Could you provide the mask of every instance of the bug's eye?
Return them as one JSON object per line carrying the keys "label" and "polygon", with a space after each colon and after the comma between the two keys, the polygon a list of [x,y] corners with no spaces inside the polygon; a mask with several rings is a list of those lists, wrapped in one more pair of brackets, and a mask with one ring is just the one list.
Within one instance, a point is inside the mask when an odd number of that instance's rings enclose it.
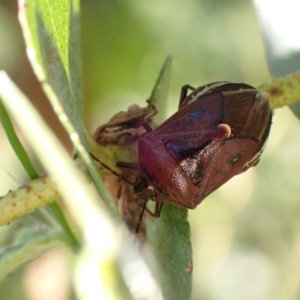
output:
{"label": "bug's eye", "polygon": [[228,165],[232,167],[241,157],[241,153],[237,152],[238,153],[235,153],[229,156],[228,160],[227,161]]}
{"label": "bug's eye", "polygon": [[136,195],[140,198],[142,199],[146,199],[155,198],[155,192],[153,188],[145,178],[139,178],[139,179],[134,185],[133,190]]}

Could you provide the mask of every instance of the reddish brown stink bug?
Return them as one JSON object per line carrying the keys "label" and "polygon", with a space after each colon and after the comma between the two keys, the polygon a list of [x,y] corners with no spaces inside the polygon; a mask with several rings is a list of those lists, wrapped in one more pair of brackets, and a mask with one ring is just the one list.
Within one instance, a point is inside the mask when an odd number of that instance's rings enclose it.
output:
{"label": "reddish brown stink bug", "polygon": [[[133,186],[133,191],[140,199],[157,201],[155,216],[159,216],[162,203],[166,203],[189,209],[193,209],[207,196],[234,176],[243,172],[258,163],[270,130],[272,115],[268,94],[258,92],[254,87],[243,83],[221,82],[216,82],[196,88],[187,85],[182,87],[178,111],[159,126],[154,131],[146,120],[143,125],[147,133],[138,139],[138,163],[117,162],[117,166],[121,168],[137,168],[137,179]],[[189,89],[193,91],[188,94]]]}

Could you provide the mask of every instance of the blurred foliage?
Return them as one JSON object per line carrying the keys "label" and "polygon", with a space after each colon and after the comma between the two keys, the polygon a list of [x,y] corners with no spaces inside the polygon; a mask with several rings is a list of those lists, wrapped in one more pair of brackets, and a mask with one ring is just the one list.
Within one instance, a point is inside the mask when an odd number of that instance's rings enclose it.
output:
{"label": "blurred foliage", "polygon": [[[161,64],[166,56],[171,53],[174,57],[174,65],[169,99],[170,105],[170,114],[177,108],[181,86],[188,83],[197,86],[210,81],[225,80],[244,81],[254,85],[266,81],[269,77],[264,57],[261,39],[258,26],[256,22],[254,9],[248,1],[232,1],[228,2],[214,1],[212,5],[211,1],[153,1],[147,3],[136,1],[125,2],[121,1],[87,1],[82,1],[82,29],[85,100],[85,118],[88,128],[94,129],[98,124],[106,120],[118,109],[125,109],[130,104],[135,102],[141,105],[148,96]],[[101,106],[101,109],[94,109]]]}
{"label": "blurred foliage", "polygon": [[[181,85],[188,83],[197,86],[210,81],[225,80],[243,81],[255,86],[270,79],[255,11],[250,1],[242,0],[224,1],[220,0],[156,1],[149,2],[116,0],[110,1],[84,0],[82,4],[82,25],[85,114],[85,122],[90,131],[106,121],[117,111],[126,109],[132,103],[143,105],[150,92],[164,58],[169,54],[174,54],[174,66],[169,98],[171,114],[177,107]],[[194,284],[193,299],[216,300],[235,300],[300,299],[299,263],[300,243],[298,213],[300,209],[298,198],[300,190],[298,181],[300,167],[298,157],[300,142],[300,132],[299,123],[289,110],[285,109],[276,110],[269,142],[260,162],[259,166],[233,179],[203,202],[195,211],[190,212],[194,258]],[[43,104],[35,81],[30,79],[30,68],[25,61],[25,53],[17,23],[15,1],[1,0],[0,7],[0,67],[9,71],[26,93]],[[22,299],[30,299],[22,293],[22,274],[9,276],[0,286],[1,300]],[[3,193],[17,185],[1,170],[1,182],[5,183]],[[8,235],[14,235],[11,226],[1,229],[0,236],[1,241]],[[19,179],[19,168],[13,159],[8,169]],[[10,158],[8,146],[3,145],[3,156]]]}

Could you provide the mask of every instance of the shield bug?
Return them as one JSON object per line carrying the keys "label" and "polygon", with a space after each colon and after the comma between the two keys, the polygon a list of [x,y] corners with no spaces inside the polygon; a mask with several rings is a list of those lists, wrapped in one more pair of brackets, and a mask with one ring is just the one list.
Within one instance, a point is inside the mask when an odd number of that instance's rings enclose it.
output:
{"label": "shield bug", "polygon": [[138,163],[117,162],[117,166],[123,170],[129,168],[137,170],[137,178],[133,185],[133,191],[139,199],[157,201],[155,216],[159,216],[162,203],[166,203],[189,209],[193,209],[207,196],[234,176],[243,172],[258,163],[270,130],[272,115],[268,94],[258,92],[254,87],[243,83],[221,82],[215,82],[196,88],[187,85],[182,87],[178,111],[159,126],[153,130],[147,120],[142,123],[147,132],[138,139]]}
{"label": "shield bug", "polygon": [[[167,203],[186,208],[193,209],[208,195],[234,176],[243,172],[258,163],[270,130],[272,115],[268,95],[257,91],[254,87],[243,83],[217,82],[196,88],[187,85],[182,88],[178,111],[153,131],[146,121],[143,125],[148,132],[138,140],[138,164],[118,162],[117,166],[123,168],[136,168],[138,172],[138,177],[132,188],[140,199],[151,199],[161,203]],[[189,95],[188,89],[193,90]]]}

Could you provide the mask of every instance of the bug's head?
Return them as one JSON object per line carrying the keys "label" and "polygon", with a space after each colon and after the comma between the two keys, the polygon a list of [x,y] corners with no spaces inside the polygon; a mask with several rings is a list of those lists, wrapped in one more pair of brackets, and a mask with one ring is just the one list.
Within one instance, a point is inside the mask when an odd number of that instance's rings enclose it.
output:
{"label": "bug's head", "polygon": [[156,195],[155,191],[152,185],[151,186],[147,180],[147,179],[140,177],[139,178],[134,184],[133,188],[133,192],[136,194],[138,198],[146,200],[153,199],[155,199]]}

